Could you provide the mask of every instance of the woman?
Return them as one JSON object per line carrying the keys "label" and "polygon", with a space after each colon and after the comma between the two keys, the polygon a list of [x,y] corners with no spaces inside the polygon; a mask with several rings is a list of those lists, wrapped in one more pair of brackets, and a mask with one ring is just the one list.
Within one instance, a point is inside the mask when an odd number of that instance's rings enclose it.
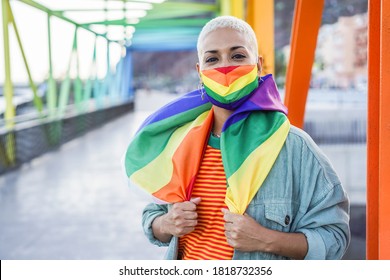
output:
{"label": "woman", "polygon": [[161,109],[146,120],[130,145],[126,155],[126,173],[133,181],[154,193],[157,198],[170,204],[149,204],[143,212],[143,224],[145,233],[151,242],[159,246],[169,246],[166,259],[341,259],[350,241],[348,198],[330,163],[308,135],[301,130],[290,125],[286,116],[286,109],[282,103],[271,75],[261,77],[262,58],[258,56],[256,36],[248,24],[234,17],[222,16],[212,20],[205,25],[199,36],[197,45],[199,62],[196,66],[203,88],[188,94]]}

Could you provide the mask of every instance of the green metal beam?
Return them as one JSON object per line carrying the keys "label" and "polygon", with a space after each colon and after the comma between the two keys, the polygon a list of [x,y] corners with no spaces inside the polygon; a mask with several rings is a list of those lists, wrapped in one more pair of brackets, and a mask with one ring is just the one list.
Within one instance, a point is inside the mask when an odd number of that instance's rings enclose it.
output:
{"label": "green metal beam", "polygon": [[[153,9],[148,11],[146,16],[140,19],[140,22],[137,24],[130,24],[126,22],[126,18],[122,18],[115,20],[105,21],[101,21],[84,23],[81,25],[87,26],[92,24],[111,25],[141,25],[145,22],[153,21],[153,24],[157,24],[155,20],[171,19],[189,17],[193,16],[206,15],[209,13],[216,14],[218,11],[218,6],[213,4],[192,3],[188,2],[165,2],[163,3],[154,5]],[[175,26],[180,26],[179,22]]]}
{"label": "green metal beam", "polygon": [[107,21],[103,21],[83,23],[82,26],[97,25],[112,25],[129,26],[133,26],[138,29],[145,28],[161,28],[159,29],[170,27],[183,27],[181,28],[190,27],[201,27],[211,19],[209,18],[197,18],[185,19],[187,18],[179,19],[172,19],[167,19],[161,20],[153,19],[143,20],[136,24],[126,22],[126,19],[122,19]]}
{"label": "green metal beam", "polygon": [[6,127],[10,129],[13,127],[13,119],[15,116],[15,109],[13,103],[13,88],[11,74],[10,56],[9,35],[9,25],[11,22],[9,0],[2,0],[2,10],[3,26],[4,58],[5,74],[4,89],[4,93],[6,104],[5,110],[4,117],[6,123]]}
{"label": "green metal beam", "polygon": [[71,68],[74,56],[75,55],[76,62],[78,65],[77,46],[77,39],[78,29],[76,26],[74,33],[72,48],[71,54],[69,60],[68,66],[65,79],[62,82],[59,97],[58,110],[59,108],[59,117],[62,117],[69,102],[69,98],[71,86],[70,72],[70,68]]}
{"label": "green metal beam", "polygon": [[[104,9],[98,8],[92,8],[90,9],[86,8],[82,8],[78,9],[77,8],[73,9],[57,10],[51,10],[56,13],[62,13],[60,14],[67,12],[92,12],[101,11],[105,11]],[[121,8],[107,8],[107,11],[122,11],[125,9]],[[140,8],[139,10],[141,10]]]}
{"label": "green metal beam", "polygon": [[211,19],[207,18],[193,18],[191,19],[176,19],[154,20],[144,20],[135,25],[136,29],[149,28],[164,29],[168,27],[201,27],[203,26]]}
{"label": "green metal beam", "polygon": [[9,13],[10,19],[13,25],[14,30],[17,40],[22,56],[25,66],[28,77],[30,87],[33,93],[33,102],[39,113],[41,113],[43,108],[43,104],[41,99],[38,95],[37,92],[37,88],[32,78],[31,72],[27,60],[21,40],[17,26],[11,9],[9,9]]}
{"label": "green metal beam", "polygon": [[106,34],[104,34],[98,33],[92,30],[86,25],[78,23],[66,17],[60,12],[55,11],[48,8],[47,7],[36,2],[31,0],[19,0],[19,1],[24,3],[35,8],[53,16],[57,17],[76,26],[84,29],[98,36],[104,37],[107,41],[119,43],[116,41],[107,39]]}
{"label": "green metal beam", "polygon": [[158,28],[144,28],[140,27],[135,30],[135,34],[137,34],[137,36],[149,36],[153,35],[157,33],[162,34],[165,36],[178,35],[176,36],[183,35],[183,36],[190,35],[199,35],[199,33],[201,29],[201,27],[174,27],[169,29],[169,32],[163,32]]}
{"label": "green metal beam", "polygon": [[128,23],[126,18],[120,18],[122,19],[112,20],[108,20],[92,22],[81,23],[80,26],[82,26],[88,28],[89,28],[90,25],[106,25],[104,26],[111,25],[129,26],[131,25],[132,26],[136,25],[133,23]]}
{"label": "green metal beam", "polygon": [[[7,129],[11,130],[14,126],[15,109],[12,101],[13,97],[13,89],[11,75],[10,57],[9,38],[9,25],[11,21],[10,9],[9,0],[2,0],[2,9],[3,27],[4,49],[5,75],[4,90],[4,94],[6,101],[6,106],[4,116],[5,124]],[[4,162],[10,165],[14,165],[16,161],[15,154],[15,136],[12,131],[9,133],[7,133],[5,141],[5,148],[0,142],[1,147],[0,149],[4,156]]]}
{"label": "green metal beam", "polygon": [[191,16],[208,13],[218,13],[218,6],[213,4],[208,4],[189,2],[165,2],[160,4],[155,5],[153,9],[149,10],[147,14],[142,20],[153,19],[171,18],[180,17]]}
{"label": "green metal beam", "polygon": [[47,102],[47,107],[49,111],[49,116],[54,118],[55,114],[55,110],[57,106],[57,92],[56,83],[53,76],[52,58],[51,29],[51,15],[47,14],[48,39],[48,44],[49,66],[49,74],[48,81]]}

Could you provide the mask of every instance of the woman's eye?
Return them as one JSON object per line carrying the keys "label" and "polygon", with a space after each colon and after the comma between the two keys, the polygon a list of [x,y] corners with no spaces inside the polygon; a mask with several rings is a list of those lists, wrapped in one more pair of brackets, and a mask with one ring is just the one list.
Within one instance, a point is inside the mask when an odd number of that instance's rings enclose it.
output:
{"label": "woman's eye", "polygon": [[213,57],[209,57],[211,58],[207,58],[205,61],[206,63],[210,63],[218,61],[217,60],[217,58]]}
{"label": "woman's eye", "polygon": [[234,59],[242,59],[246,58],[246,56],[241,54],[236,54],[231,57]]}

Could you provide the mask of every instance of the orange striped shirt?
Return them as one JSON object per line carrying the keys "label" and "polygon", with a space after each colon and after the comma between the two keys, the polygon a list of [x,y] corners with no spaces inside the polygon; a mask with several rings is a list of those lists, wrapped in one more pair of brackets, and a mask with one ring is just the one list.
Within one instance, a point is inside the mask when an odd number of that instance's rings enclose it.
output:
{"label": "orange striped shirt", "polygon": [[224,232],[224,223],[223,214],[220,208],[227,208],[224,201],[226,193],[226,176],[223,167],[220,150],[212,147],[208,145],[205,152],[204,158],[201,164],[200,169],[193,188],[192,197],[201,197],[201,202],[197,205],[198,223],[194,231],[180,238],[179,243],[179,259],[190,260],[198,259],[203,260],[232,259],[233,253],[233,248],[227,242]]}

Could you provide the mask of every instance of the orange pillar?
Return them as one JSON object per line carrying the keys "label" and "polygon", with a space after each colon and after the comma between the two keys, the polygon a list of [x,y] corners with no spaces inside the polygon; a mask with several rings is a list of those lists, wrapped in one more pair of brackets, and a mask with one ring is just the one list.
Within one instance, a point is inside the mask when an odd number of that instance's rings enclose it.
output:
{"label": "orange pillar", "polygon": [[380,7],[379,0],[369,0],[368,5],[368,113],[367,120],[368,124],[367,133],[367,192],[366,215],[366,259],[379,259],[378,250],[379,246],[378,233],[378,202],[379,197],[378,193],[379,179],[379,112],[380,60]]}
{"label": "orange pillar", "polygon": [[390,225],[389,221],[390,207],[390,109],[389,111],[390,105],[390,4],[388,0],[381,0],[381,52],[380,56],[381,60],[380,77],[380,122],[379,145],[380,148],[379,153],[379,223],[379,259],[385,259],[390,260]]}
{"label": "orange pillar", "polygon": [[390,105],[390,3],[386,0],[369,0],[369,37],[368,48],[369,52],[368,61],[368,109],[367,166],[367,259],[390,259],[390,225],[389,221],[390,205],[390,110],[388,109]]}
{"label": "orange pillar", "polygon": [[291,39],[291,47],[289,63],[287,68],[285,92],[285,104],[288,108],[289,112],[289,119],[292,124],[302,128],[304,123],[304,116],[306,101],[310,83],[312,67],[314,59],[318,32],[321,24],[322,13],[324,4],[324,0],[319,0],[315,1],[309,0],[296,0]]}

